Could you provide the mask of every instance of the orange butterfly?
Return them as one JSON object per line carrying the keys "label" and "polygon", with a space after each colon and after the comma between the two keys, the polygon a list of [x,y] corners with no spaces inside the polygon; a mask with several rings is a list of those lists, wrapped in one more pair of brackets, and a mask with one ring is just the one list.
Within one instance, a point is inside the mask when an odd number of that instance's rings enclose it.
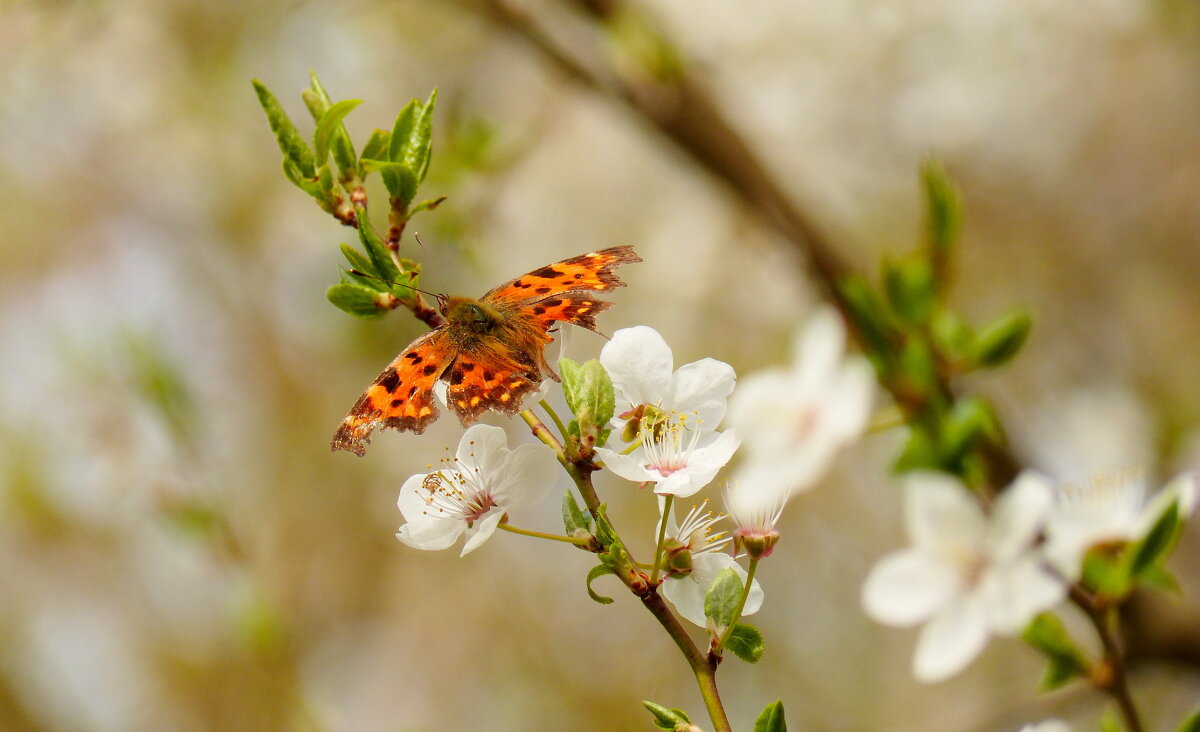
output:
{"label": "orange butterfly", "polygon": [[571,323],[595,331],[595,315],[614,303],[594,299],[593,294],[625,285],[612,270],[621,264],[642,261],[628,245],[584,254],[538,269],[491,290],[479,299],[437,296],[445,324],[413,341],[379,376],[359,398],[332,438],[331,450],[345,449],[363,456],[376,426],[420,433],[439,416],[432,388],[440,378],[448,382],[447,402],[466,427],[488,409],[515,414],[525,394],[537,389],[546,375],[558,382],[558,377],[544,360],[543,348],[553,340],[548,330],[555,321]]}

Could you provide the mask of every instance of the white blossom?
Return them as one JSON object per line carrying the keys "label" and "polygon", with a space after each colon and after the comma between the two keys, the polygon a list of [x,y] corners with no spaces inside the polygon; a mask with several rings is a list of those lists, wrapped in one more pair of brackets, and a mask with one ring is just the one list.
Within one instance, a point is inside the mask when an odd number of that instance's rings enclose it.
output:
{"label": "white blossom", "polygon": [[1026,472],[996,500],[990,516],[985,515],[977,501],[955,480],[939,473],[915,473],[905,477],[906,524],[913,546],[888,555],[875,566],[864,584],[862,599],[867,613],[880,623],[896,626],[925,624],[919,636],[912,669],[918,681],[937,682],[957,674],[982,650],[991,635],[1015,635],[1037,614],[1057,604],[1066,595],[1066,585],[1044,565],[1034,545],[1053,500],[1050,482],[1037,474]]}
{"label": "white blossom", "polygon": [[552,449],[540,443],[523,445],[509,450],[505,432],[497,427],[477,423],[466,431],[461,439],[455,458],[443,460],[445,467],[428,473],[413,475],[401,487],[397,504],[406,521],[395,535],[405,544],[423,550],[447,549],[465,534],[466,540],[461,555],[467,554],[489,538],[507,511],[528,505],[546,494],[558,481],[560,467]]}
{"label": "white blossom", "polygon": [[[707,531],[722,517],[706,513],[702,505],[690,511],[682,523],[677,526],[671,509],[667,519],[666,538],[675,546],[683,545],[690,551],[692,568],[689,573],[668,576],[664,581],[661,590],[664,597],[673,604],[681,616],[700,627],[706,627],[704,603],[707,590],[723,569],[732,568],[744,584],[747,578],[746,570],[721,549],[728,544],[729,538],[722,535],[710,536]],[[751,615],[760,609],[764,595],[758,580],[753,580],[742,614]]]}
{"label": "white blossom", "polygon": [[735,483],[794,492],[810,488],[822,477],[838,450],[863,435],[871,409],[875,381],[870,365],[861,357],[845,358],[845,330],[839,315],[829,307],[814,314],[796,342],[794,364],[790,370],[776,369],[753,374],[743,379],[730,402],[730,421],[744,441],[743,461],[735,473]]}
{"label": "white blossom", "polygon": [[1188,473],[1178,477],[1148,499],[1145,478],[1138,470],[1094,476],[1084,483],[1063,482],[1055,486],[1055,502],[1047,521],[1045,553],[1051,564],[1069,580],[1077,580],[1081,575],[1083,558],[1091,547],[1108,542],[1133,542],[1144,538],[1172,504],[1178,504],[1181,517],[1190,516],[1197,500],[1194,475]]}

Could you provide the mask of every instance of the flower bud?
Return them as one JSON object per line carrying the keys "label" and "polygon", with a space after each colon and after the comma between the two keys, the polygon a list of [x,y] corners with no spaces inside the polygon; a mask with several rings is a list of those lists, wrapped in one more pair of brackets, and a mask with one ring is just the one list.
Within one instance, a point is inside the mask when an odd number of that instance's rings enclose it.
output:
{"label": "flower bud", "polygon": [[773,529],[752,531],[747,531],[739,529],[734,532],[735,549],[739,552],[744,551],[755,560],[769,557],[779,537],[778,532]]}

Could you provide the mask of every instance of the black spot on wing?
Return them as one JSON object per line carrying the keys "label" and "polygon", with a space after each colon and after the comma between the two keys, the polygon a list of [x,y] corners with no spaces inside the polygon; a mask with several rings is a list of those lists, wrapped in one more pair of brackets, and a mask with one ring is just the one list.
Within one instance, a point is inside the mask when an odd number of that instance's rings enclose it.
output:
{"label": "black spot on wing", "polygon": [[400,380],[398,374],[394,368],[388,368],[381,377],[378,382],[383,388],[389,392],[393,392],[400,386]]}

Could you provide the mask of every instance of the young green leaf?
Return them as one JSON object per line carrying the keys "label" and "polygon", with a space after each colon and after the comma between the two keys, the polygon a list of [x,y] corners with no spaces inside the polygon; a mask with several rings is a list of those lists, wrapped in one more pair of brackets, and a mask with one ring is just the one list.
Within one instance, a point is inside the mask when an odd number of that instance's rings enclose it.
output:
{"label": "young green leaf", "polygon": [[737,620],[738,607],[743,589],[742,581],[736,572],[731,568],[726,568],[721,571],[707,589],[705,597],[704,608],[706,618],[712,620],[716,628],[728,627]]}
{"label": "young green leaf", "polygon": [[1131,547],[1130,572],[1135,577],[1140,576],[1167,554],[1174,544],[1182,526],[1179,517],[1179,502],[1175,502],[1160,516],[1146,536]]}
{"label": "young green leaf", "polygon": [[1200,732],[1200,708],[1196,708],[1187,718],[1186,717],[1176,731],[1178,732]]}
{"label": "young green leaf", "polygon": [[582,433],[594,435],[611,419],[615,410],[615,393],[610,377],[598,360],[594,359],[580,365],[570,359],[559,360],[564,395],[569,408],[576,417]]}
{"label": "young green leaf", "polygon": [[884,290],[891,308],[901,322],[911,327],[921,327],[927,324],[931,318],[936,297],[933,270],[929,261],[919,254],[910,256],[895,262],[885,262],[883,268],[883,278]]}
{"label": "young green leaf", "polygon": [[756,720],[753,732],[786,732],[786,725],[783,704],[778,700],[765,707]]}
{"label": "young green leaf", "polygon": [[422,201],[411,208],[408,213],[409,219],[416,213],[424,211],[431,211],[435,209],[449,197],[444,195]]}
{"label": "young green leaf", "polygon": [[[415,179],[418,183],[424,180],[431,155],[432,118],[436,102],[437,92],[436,87],[424,104],[414,98],[400,113],[393,128],[389,149],[389,159],[393,162],[401,164],[413,173]],[[405,203],[412,202],[410,197]]]}
{"label": "young green leaf", "polygon": [[1027,312],[1019,310],[1008,314],[982,329],[978,337],[975,355],[975,361],[983,368],[995,368],[1012,359],[1019,351],[1027,339],[1032,326],[1032,320]]}
{"label": "young green leaf", "polygon": [[[370,277],[380,279],[381,275],[375,267],[374,263],[366,256],[349,245],[342,243],[340,246],[342,253],[349,263],[352,269]],[[376,289],[382,290],[386,288],[386,283],[380,282],[380,286]]]}
{"label": "young green leaf", "polygon": [[1022,639],[1037,649],[1050,660],[1041,682],[1043,691],[1059,687],[1075,677],[1084,675],[1088,666],[1088,661],[1070,638],[1058,617],[1052,613],[1046,612],[1035,617],[1026,628],[1022,635]]}
{"label": "young green leaf", "polygon": [[327,290],[327,297],[329,301],[340,309],[352,315],[359,317],[380,317],[393,308],[388,306],[388,297],[394,302],[395,297],[387,293],[383,293],[355,284],[343,282],[332,286]]}
{"label": "young green leaf", "polygon": [[573,495],[572,491],[568,488],[564,493],[562,505],[562,514],[566,536],[577,536],[581,533],[591,533],[592,519],[590,514],[580,508]]}
{"label": "young green leaf", "polygon": [[[331,144],[339,134],[345,134],[343,121],[348,114],[362,102],[352,99],[339,102],[329,107],[318,120],[314,134],[314,143],[315,157],[318,162],[323,162],[329,154]],[[343,173],[347,170],[353,170],[357,167],[352,148],[350,152],[352,160],[349,165],[344,163],[344,155],[335,155],[335,159]]]}
{"label": "young green leaf", "polygon": [[592,600],[600,604],[610,604],[615,601],[610,597],[603,596],[598,594],[592,589],[591,584],[595,579],[608,574],[616,574],[616,570],[607,563],[603,563],[594,567],[587,575],[586,584],[587,593]]}
{"label": "young green leaf", "polygon": [[410,203],[414,197],[417,189],[417,180],[410,170],[401,163],[364,159],[362,161],[364,168],[368,171],[378,171],[382,178],[391,198],[400,200],[406,205]]}
{"label": "young green leaf", "polygon": [[[961,228],[962,215],[960,198],[944,169],[937,161],[929,160],[922,168],[922,181],[927,203],[927,233],[935,261],[945,262],[952,252]],[[944,267],[935,267],[941,275]],[[943,279],[939,276],[939,283]]]}
{"label": "young green leaf", "polygon": [[668,708],[651,701],[643,701],[643,704],[646,708],[654,717],[654,723],[658,728],[666,730],[675,730],[683,726],[690,725],[690,719],[686,713],[682,710],[674,708]]}
{"label": "young green leaf", "polygon": [[377,128],[373,132],[364,146],[361,155],[362,159],[367,160],[374,160],[383,162],[387,161],[386,157],[390,142],[391,134],[389,131]]}
{"label": "young green leaf", "polygon": [[400,272],[390,253],[371,224],[365,209],[358,206],[355,210],[359,224],[357,228],[360,240],[378,275],[389,285],[399,279]]}
{"label": "young green leaf", "polygon": [[749,663],[756,663],[762,656],[765,650],[765,644],[762,634],[753,626],[741,623],[736,623],[725,643],[725,648],[731,651],[740,659]]}
{"label": "young green leaf", "polygon": [[300,176],[306,178],[313,178],[317,172],[313,156],[301,135],[273,94],[259,80],[254,79],[252,83],[281,151],[286,159],[290,161]]}

